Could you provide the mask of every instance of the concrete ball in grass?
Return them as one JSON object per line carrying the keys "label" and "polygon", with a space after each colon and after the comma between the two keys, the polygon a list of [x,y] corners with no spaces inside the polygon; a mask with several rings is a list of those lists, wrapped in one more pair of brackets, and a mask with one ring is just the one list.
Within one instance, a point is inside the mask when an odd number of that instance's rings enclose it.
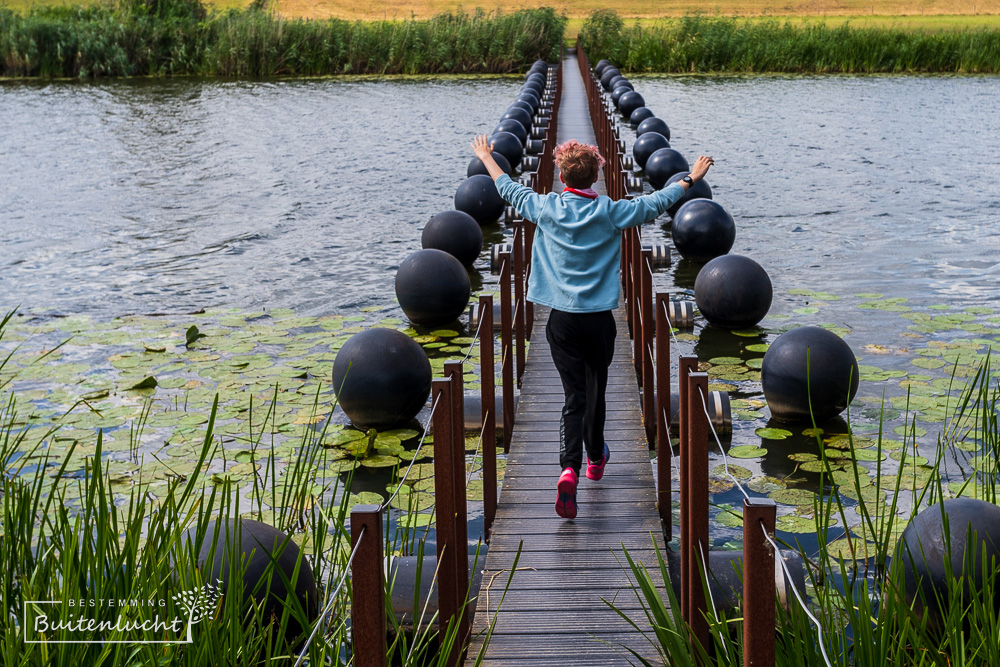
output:
{"label": "concrete ball in grass", "polygon": [[793,423],[823,422],[842,413],[857,394],[859,382],[859,367],[853,351],[845,341],[834,333],[821,327],[805,326],[785,332],[770,345],[762,362],[761,379],[764,395],[773,418],[779,421]]}
{"label": "concrete ball in grass", "polygon": [[[423,348],[410,337],[393,329],[378,327],[356,333],[342,345],[334,361],[332,381],[339,405],[354,424],[363,429],[374,428],[381,430],[405,424],[414,418],[426,403],[430,393],[432,374],[430,363]],[[421,252],[446,253],[434,249]]]}
{"label": "concrete ball in grass", "polygon": [[756,262],[748,257],[737,255],[724,255],[711,260],[702,267],[697,276],[694,287],[696,302],[702,315],[711,323],[724,328],[737,329],[755,326],[765,317],[771,305],[773,293],[771,281],[765,270]]}

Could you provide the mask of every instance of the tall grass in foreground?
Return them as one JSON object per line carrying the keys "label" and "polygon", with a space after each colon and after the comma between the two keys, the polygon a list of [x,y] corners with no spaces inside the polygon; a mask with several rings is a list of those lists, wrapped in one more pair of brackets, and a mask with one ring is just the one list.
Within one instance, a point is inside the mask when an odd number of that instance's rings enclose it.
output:
{"label": "tall grass in foreground", "polygon": [[444,12],[428,20],[364,21],[285,19],[254,6],[219,14],[207,14],[197,0],[160,0],[156,2],[135,1],[115,7],[39,8],[22,15],[0,6],[0,77],[63,77],[78,78],[149,75],[247,76],[252,77],[364,74],[504,73],[522,71],[536,59],[557,60],[566,19],[548,8],[503,12]]}
{"label": "tall grass in foreground", "polygon": [[600,10],[587,19],[580,33],[591,62],[606,58],[625,71],[680,73],[688,72],[881,73],[933,72],[942,73],[1000,73],[1000,30],[982,30],[930,33],[891,28],[839,26],[827,27],[824,23],[796,25],[786,21],[693,15],[644,25],[636,24],[629,26],[612,10]]}
{"label": "tall grass in foreground", "polygon": [[[905,436],[900,471],[891,487],[879,487],[881,474],[876,476],[877,499],[883,488],[890,494],[888,502],[864,501],[860,474],[846,485],[858,497],[857,506],[841,497],[838,486],[831,484],[830,497],[818,496],[814,502],[820,548],[816,554],[801,553],[812,595],[806,600],[820,624],[821,633],[792,595],[787,609],[779,604],[776,622],[776,664],[780,667],[825,666],[824,652],[835,667],[887,666],[892,667],[992,667],[1000,664],[1000,563],[987,562],[987,554],[977,548],[965,549],[965,563],[945,561],[945,571],[950,573],[947,594],[939,598],[909,600],[902,588],[903,570],[911,556],[896,552],[896,542],[908,519],[896,514],[906,493],[914,512],[941,502],[942,498],[961,495],[997,503],[1000,478],[999,386],[990,386],[989,358],[955,401],[954,414],[938,440],[935,459],[928,462],[930,481],[925,485],[904,483],[904,477],[924,465],[907,463],[909,455],[916,456],[915,435]],[[663,557],[659,558],[659,572],[652,573],[625,554],[650,627],[642,628],[668,665],[743,665],[742,618],[738,609],[731,618],[709,613],[712,646],[692,646],[690,629],[684,622],[672,588],[667,586],[665,600],[655,582],[670,580]],[[967,483],[946,484],[940,470],[953,455],[952,445],[978,439],[983,462]],[[832,547],[832,537],[844,533],[836,525],[845,526],[853,509],[861,520]],[[974,571],[978,566],[983,573],[981,587],[970,586],[958,573]],[[827,471],[821,476],[820,489],[833,477],[829,461],[819,436],[816,440]],[[945,529],[943,554],[952,554],[949,533]],[[883,452],[881,428],[877,446],[879,474]],[[965,534],[969,544],[977,544],[977,535]]]}
{"label": "tall grass in foreground", "polygon": [[[241,486],[215,479],[208,471],[221,446],[213,431],[219,400],[214,403],[194,470],[190,475],[169,474],[157,479],[116,479],[109,471],[99,431],[82,476],[67,475],[70,463],[80,458],[73,445],[61,461],[46,456],[42,444],[25,452],[27,426],[17,413],[16,395],[0,391],[0,602],[0,665],[6,667],[233,666],[292,665],[305,647],[309,667],[345,666],[351,661],[350,626],[351,585],[338,587],[349,561],[350,535],[345,522],[350,509],[350,476],[343,487],[337,474],[323,474],[328,461],[320,430],[304,435],[293,458],[279,463],[263,438],[267,428],[248,433],[251,458],[259,467],[251,483]],[[294,572],[299,572],[308,558],[319,588],[319,617],[311,620],[293,593],[280,603],[276,618],[266,617],[263,605],[244,598],[243,561],[229,559],[228,588],[203,621],[189,627],[192,643],[141,643],[177,639],[179,633],[160,630],[108,631],[62,629],[40,632],[30,621],[34,612],[57,609],[59,620],[90,619],[113,626],[120,615],[129,623],[188,616],[171,596],[210,584],[211,567],[198,568],[198,548],[204,542],[222,550],[225,531],[210,528],[241,517],[259,520],[279,528],[302,546]],[[453,622],[442,637],[437,632],[437,614],[427,614],[414,602],[417,618],[407,619],[417,630],[403,632],[391,608],[393,581],[386,581],[386,610],[393,636],[386,653],[390,664],[406,667],[442,667],[458,633]],[[404,528],[391,529],[386,521],[385,553],[423,553],[427,530],[420,536]],[[129,456],[137,457],[147,410],[131,428]],[[287,590],[294,591],[295,573],[289,582],[278,568],[267,566],[262,580],[282,577]],[[164,600],[165,606],[118,606],[118,600]],[[9,318],[0,318],[0,341]],[[110,601],[117,604],[89,606],[89,601]],[[255,423],[251,406],[246,428]],[[9,358],[0,357],[0,372]],[[316,637],[305,645],[315,627]],[[470,664],[482,658],[469,655]]]}

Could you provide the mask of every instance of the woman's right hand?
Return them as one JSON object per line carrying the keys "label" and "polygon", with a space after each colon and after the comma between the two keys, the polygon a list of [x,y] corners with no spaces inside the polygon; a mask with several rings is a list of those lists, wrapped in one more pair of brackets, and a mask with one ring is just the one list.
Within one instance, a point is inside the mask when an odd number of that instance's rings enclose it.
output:
{"label": "woman's right hand", "polygon": [[714,158],[707,156],[700,156],[692,167],[689,175],[693,181],[698,181],[704,178],[709,169],[714,163]]}

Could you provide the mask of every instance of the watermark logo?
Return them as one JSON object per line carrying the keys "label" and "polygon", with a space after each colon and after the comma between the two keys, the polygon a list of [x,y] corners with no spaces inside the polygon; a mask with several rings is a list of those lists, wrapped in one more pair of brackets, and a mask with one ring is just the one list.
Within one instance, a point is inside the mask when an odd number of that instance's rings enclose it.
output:
{"label": "watermark logo", "polygon": [[[158,598],[150,599],[86,599],[63,601],[51,600],[25,601],[23,623],[26,643],[91,643],[98,642],[110,644],[136,643],[159,644],[193,643],[192,627],[210,616],[214,611],[221,592],[221,580],[213,584],[206,584],[202,587],[181,591],[171,596],[174,606],[183,614],[167,617],[167,600]],[[118,610],[113,619],[103,618],[109,609]],[[67,639],[54,639],[55,636],[72,637]],[[116,639],[104,639],[112,636],[120,637]]]}

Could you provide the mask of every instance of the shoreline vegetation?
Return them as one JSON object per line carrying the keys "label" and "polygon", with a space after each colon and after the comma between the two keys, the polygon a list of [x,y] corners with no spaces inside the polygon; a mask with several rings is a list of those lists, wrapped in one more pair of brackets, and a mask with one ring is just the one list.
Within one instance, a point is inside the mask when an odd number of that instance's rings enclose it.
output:
{"label": "shoreline vegetation", "polygon": [[580,24],[551,8],[525,9],[508,12],[483,10],[444,12],[427,19],[356,20],[287,18],[275,12],[267,0],[256,0],[247,7],[220,11],[197,0],[118,0],[112,4],[31,6],[19,11],[0,3],[0,78],[87,79],[103,77],[158,76],[285,77],[360,75],[504,74],[523,70],[536,59],[557,60],[561,42],[577,28],[592,59],[609,58],[627,71],[639,73],[989,73],[1000,73],[1000,24],[990,16],[971,17],[965,30],[955,21],[907,27],[905,23],[815,19],[693,15],[659,19],[623,19],[615,10],[597,10]]}

